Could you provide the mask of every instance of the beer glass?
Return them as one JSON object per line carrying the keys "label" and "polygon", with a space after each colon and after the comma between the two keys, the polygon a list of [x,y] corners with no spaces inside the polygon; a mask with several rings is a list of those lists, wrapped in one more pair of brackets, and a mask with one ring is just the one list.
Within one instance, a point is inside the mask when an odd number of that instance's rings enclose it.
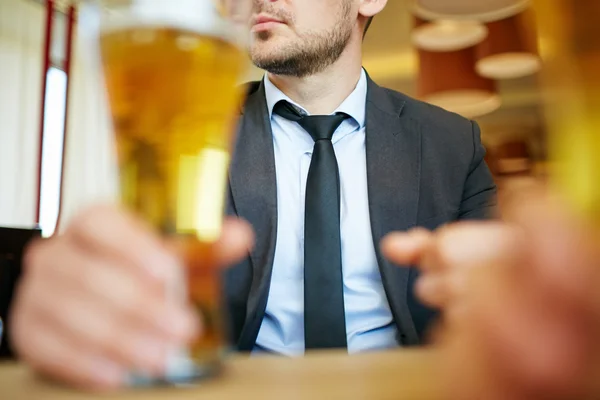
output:
{"label": "beer glass", "polygon": [[[203,335],[187,349],[175,349],[166,376],[160,379],[161,383],[185,383],[214,375],[219,371],[225,344],[220,309],[221,294],[218,270],[212,253],[214,243],[220,236],[231,147],[242,91],[237,83],[246,66],[243,32],[251,7],[252,0],[89,0],[84,4],[82,23],[88,24],[90,30],[96,29],[96,41],[117,147],[122,203],[147,221],[180,251],[185,264],[185,285],[176,290],[178,296],[184,295],[200,313],[203,324]],[[155,379],[136,376],[135,383],[156,383]]]}
{"label": "beer glass", "polygon": [[600,229],[600,31],[597,17],[600,12],[600,3],[595,1],[558,0],[536,0],[535,5],[540,26],[541,36],[545,40],[547,50],[544,55],[544,72],[542,76],[553,166],[553,183],[571,203],[573,209],[595,223]]}

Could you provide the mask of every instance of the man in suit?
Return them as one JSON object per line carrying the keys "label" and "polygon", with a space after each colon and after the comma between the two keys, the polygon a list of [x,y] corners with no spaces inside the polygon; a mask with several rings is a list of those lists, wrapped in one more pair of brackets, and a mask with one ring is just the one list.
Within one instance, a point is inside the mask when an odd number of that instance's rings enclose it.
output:
{"label": "man in suit", "polygon": [[[219,247],[223,265],[239,262],[225,273],[225,292],[232,342],[242,351],[299,355],[310,349],[344,348],[353,353],[421,344],[435,312],[421,305],[413,293],[417,272],[390,264],[381,254],[378,244],[387,233],[419,227],[430,229],[459,220],[488,218],[495,204],[495,185],[485,163],[478,124],[376,85],[361,67],[362,38],[372,17],[384,9],[387,0],[255,0],[250,53],[255,64],[269,72],[261,82],[251,85],[244,109],[231,168],[227,213],[235,219],[227,222]],[[178,261],[161,240],[130,215],[107,206],[88,211],[75,220],[63,236],[33,247],[27,258],[28,271],[15,302],[15,316],[11,329],[17,352],[39,371],[84,387],[113,387],[122,384],[126,371],[135,369],[158,375],[164,370],[167,350],[171,345],[186,342],[199,333],[199,324],[188,305],[167,301],[163,289],[176,274]],[[240,219],[248,221],[255,233],[255,244],[248,257],[251,231]]]}

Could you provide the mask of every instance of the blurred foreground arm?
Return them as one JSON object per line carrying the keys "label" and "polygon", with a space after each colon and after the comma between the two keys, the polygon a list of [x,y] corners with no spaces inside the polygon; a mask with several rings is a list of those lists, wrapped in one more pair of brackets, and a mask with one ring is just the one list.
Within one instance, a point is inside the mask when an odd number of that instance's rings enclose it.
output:
{"label": "blurred foreground arm", "polygon": [[582,399],[600,397],[600,238],[598,229],[567,213],[559,201],[538,192],[516,198],[505,209],[505,223],[469,223],[446,228],[434,234],[423,231],[391,235],[383,244],[384,251],[395,263],[419,263],[424,273],[417,290],[423,301],[444,310],[443,325],[437,336],[437,342],[444,351],[446,372],[453,398],[478,399]]}

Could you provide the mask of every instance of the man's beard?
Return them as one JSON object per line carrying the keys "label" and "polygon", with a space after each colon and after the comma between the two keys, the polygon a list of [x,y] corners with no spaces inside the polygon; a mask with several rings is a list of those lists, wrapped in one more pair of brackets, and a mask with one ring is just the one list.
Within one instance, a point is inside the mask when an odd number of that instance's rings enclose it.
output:
{"label": "man's beard", "polygon": [[[291,76],[300,78],[312,75],[322,71],[337,61],[347,46],[351,38],[352,30],[352,24],[349,19],[350,11],[349,2],[344,2],[338,21],[331,30],[324,32],[309,32],[302,35],[299,40],[277,49],[277,54],[258,54],[258,52],[251,52],[252,61],[258,67],[276,75]],[[258,41],[266,41],[271,37],[271,32],[262,32],[254,39]]]}

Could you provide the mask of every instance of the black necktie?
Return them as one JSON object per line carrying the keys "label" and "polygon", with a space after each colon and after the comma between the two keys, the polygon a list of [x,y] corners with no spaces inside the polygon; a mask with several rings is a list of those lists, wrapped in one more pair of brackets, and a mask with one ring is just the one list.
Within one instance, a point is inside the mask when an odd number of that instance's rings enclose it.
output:
{"label": "black necktie", "polygon": [[285,118],[296,122],[309,133],[315,142],[306,187],[304,253],[304,317],[305,345],[306,349],[347,348],[346,328],[344,306],[340,227],[340,194],[339,171],[332,141],[332,137],[337,128],[348,116],[344,114],[311,116],[302,115],[293,105],[285,101],[279,101],[274,108],[275,113]]}

